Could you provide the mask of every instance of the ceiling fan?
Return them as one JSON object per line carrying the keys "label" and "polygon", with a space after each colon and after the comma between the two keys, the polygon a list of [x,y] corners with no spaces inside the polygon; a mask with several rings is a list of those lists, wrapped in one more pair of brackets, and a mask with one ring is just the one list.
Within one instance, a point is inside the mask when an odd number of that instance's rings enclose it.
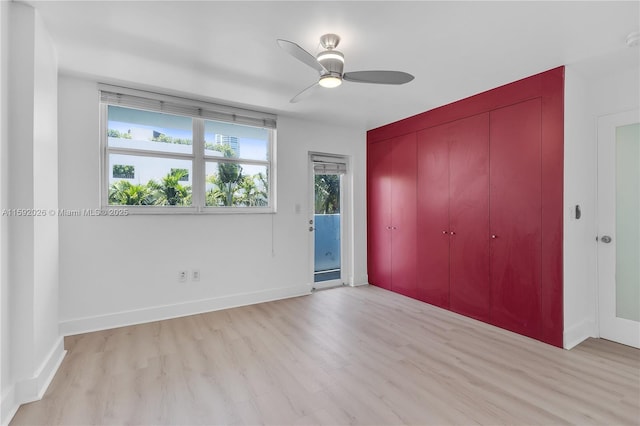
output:
{"label": "ceiling fan", "polygon": [[327,88],[332,88],[341,85],[343,80],[353,82],[363,83],[386,84],[398,85],[407,83],[413,80],[414,76],[405,72],[395,71],[371,70],[365,71],[343,72],[344,64],[344,55],[339,51],[335,50],[341,40],[337,34],[326,34],[320,37],[320,42],[324,50],[315,57],[295,43],[287,40],[277,39],[278,45],[287,52],[297,59],[318,71],[320,75],[318,81],[303,90],[289,101],[294,104],[307,97],[318,85]]}

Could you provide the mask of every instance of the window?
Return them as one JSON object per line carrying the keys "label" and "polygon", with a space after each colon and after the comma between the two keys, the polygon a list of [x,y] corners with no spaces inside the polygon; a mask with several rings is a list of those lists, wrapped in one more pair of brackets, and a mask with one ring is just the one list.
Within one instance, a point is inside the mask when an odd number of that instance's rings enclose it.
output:
{"label": "window", "polygon": [[243,212],[274,212],[274,172],[275,116],[247,110],[108,86],[103,86],[101,91],[102,197],[102,207],[126,206],[131,212],[154,213]]}
{"label": "window", "polygon": [[227,123],[207,120],[204,124],[206,188],[205,206],[237,206],[260,207],[268,206],[269,198],[269,133],[267,129],[244,126],[240,128]]}

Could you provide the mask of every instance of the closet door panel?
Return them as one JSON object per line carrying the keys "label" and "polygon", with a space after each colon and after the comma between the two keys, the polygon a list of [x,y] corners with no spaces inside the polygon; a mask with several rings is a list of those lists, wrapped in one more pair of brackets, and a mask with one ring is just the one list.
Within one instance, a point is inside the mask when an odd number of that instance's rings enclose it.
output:
{"label": "closet door panel", "polygon": [[368,241],[368,283],[391,290],[391,206],[390,202],[391,190],[391,157],[390,144],[386,142],[379,142],[368,145]]}
{"label": "closet door panel", "polygon": [[493,111],[490,120],[490,191],[491,261],[492,322],[501,327],[535,338],[539,338],[541,322],[541,102],[538,98]]}
{"label": "closet door panel", "polygon": [[391,212],[391,257],[392,279],[392,290],[410,297],[416,298],[416,169],[417,165],[416,158],[416,134],[412,133],[392,139],[391,154],[392,171],[390,200]]}
{"label": "closet door panel", "polygon": [[452,233],[450,241],[450,307],[453,311],[485,321],[489,320],[491,290],[489,276],[489,113],[457,121],[452,126],[449,146],[450,206],[450,229]]}
{"label": "closet door panel", "polygon": [[418,248],[417,252],[418,256],[418,299],[445,308],[449,308],[449,244],[450,240],[449,213],[449,154],[448,139],[450,130],[448,125],[442,125],[418,132],[418,148],[417,152],[418,164]]}

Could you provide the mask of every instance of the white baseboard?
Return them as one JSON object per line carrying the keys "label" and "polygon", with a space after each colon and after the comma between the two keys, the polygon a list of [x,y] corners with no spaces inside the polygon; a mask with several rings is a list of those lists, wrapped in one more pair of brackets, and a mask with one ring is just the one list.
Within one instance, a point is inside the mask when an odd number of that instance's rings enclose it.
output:
{"label": "white baseboard", "polygon": [[41,399],[62,362],[66,353],[64,349],[64,339],[61,335],[56,341],[46,358],[45,358],[33,377],[17,382],[15,387],[16,399],[21,404],[36,401]]}
{"label": "white baseboard", "polygon": [[563,335],[564,348],[568,350],[576,346],[583,341],[590,337],[597,337],[595,330],[595,322],[591,320],[586,319],[565,329]]}
{"label": "white baseboard", "polygon": [[2,397],[0,401],[0,425],[8,425],[16,413],[20,405],[17,401],[15,395],[15,385],[11,385],[3,392]]}
{"label": "white baseboard", "polygon": [[9,388],[2,396],[1,407],[1,424],[5,425],[9,423],[17,411],[20,405],[41,399],[53,379],[66,354],[64,347],[64,340],[61,335],[56,341],[36,372],[34,376],[17,382],[12,384]]}
{"label": "white baseboard", "polygon": [[186,316],[236,307],[311,294],[311,287],[303,284],[298,286],[286,287],[255,292],[238,294],[202,300],[192,301],[170,305],[151,307],[137,310],[125,311],[109,314],[61,321],[59,325],[61,334],[66,336],[138,324]]}
{"label": "white baseboard", "polygon": [[352,285],[350,286],[355,287],[360,286],[369,285],[368,279],[368,275],[362,275],[358,277],[357,277],[352,281]]}

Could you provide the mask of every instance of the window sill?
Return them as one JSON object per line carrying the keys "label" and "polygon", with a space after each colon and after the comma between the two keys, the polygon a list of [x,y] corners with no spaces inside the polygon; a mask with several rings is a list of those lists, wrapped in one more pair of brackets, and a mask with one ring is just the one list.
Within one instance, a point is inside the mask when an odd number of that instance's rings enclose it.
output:
{"label": "window sill", "polygon": [[276,213],[276,209],[272,207],[214,207],[207,207],[199,209],[195,207],[137,206],[115,206],[111,205],[102,208],[100,216],[104,216],[121,217],[137,215],[198,215],[251,214],[272,214]]}

